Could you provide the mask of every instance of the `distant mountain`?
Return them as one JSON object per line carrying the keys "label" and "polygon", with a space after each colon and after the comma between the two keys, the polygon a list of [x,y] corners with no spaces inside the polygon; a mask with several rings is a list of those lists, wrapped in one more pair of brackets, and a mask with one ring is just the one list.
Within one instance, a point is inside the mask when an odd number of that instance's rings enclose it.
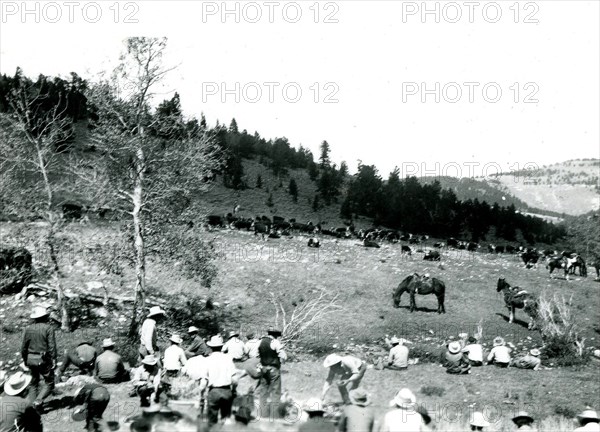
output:
{"label": "distant mountain", "polygon": [[530,206],[557,214],[580,215],[600,209],[600,159],[578,159],[541,167],[540,169],[519,171],[498,175],[486,180],[489,184],[500,190],[510,194]]}

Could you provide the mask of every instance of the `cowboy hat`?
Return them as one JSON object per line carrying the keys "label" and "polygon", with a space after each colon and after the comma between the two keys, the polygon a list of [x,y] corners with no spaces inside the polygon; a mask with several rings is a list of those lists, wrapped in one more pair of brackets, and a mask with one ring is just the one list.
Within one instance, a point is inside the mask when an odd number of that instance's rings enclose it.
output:
{"label": "cowboy hat", "polygon": [[228,337],[229,338],[235,337],[239,336],[239,332],[235,331],[233,331],[233,330],[229,332]]}
{"label": "cowboy hat", "polygon": [[329,354],[324,361],[323,365],[326,369],[341,362],[342,361],[342,357],[336,354]]}
{"label": "cowboy hat", "polygon": [[160,308],[162,307],[158,306],[154,306],[149,309],[148,317],[150,317],[160,315],[164,315],[165,313],[165,311]]}
{"label": "cowboy hat", "polygon": [[274,328],[271,328],[267,330],[267,334],[269,335],[276,336],[280,336],[282,335],[282,331],[278,329]]}
{"label": "cowboy hat", "polygon": [[473,418],[470,423],[471,426],[480,427],[488,427],[490,423],[486,421],[483,413],[481,412],[474,412],[473,414]]}
{"label": "cowboy hat", "polygon": [[499,336],[495,338],[494,337],[493,344],[495,346],[504,346],[505,344],[505,342],[503,338]]}
{"label": "cowboy hat", "polygon": [[360,388],[356,388],[358,389],[354,389],[349,392],[349,396],[353,404],[359,406],[366,406],[370,404],[371,402],[368,393],[364,390]]}
{"label": "cowboy hat", "polygon": [[477,342],[477,338],[473,337],[475,336],[470,336],[467,341],[470,343],[474,343]]}
{"label": "cowboy hat", "polygon": [[523,411],[519,411],[516,416],[512,418],[512,421],[515,422],[518,420],[523,419],[523,420],[527,419],[531,422],[535,421],[534,420],[527,412]]}
{"label": "cowboy hat", "polygon": [[210,340],[206,343],[209,347],[214,348],[218,347],[222,347],[224,343],[222,337],[219,335],[215,335],[217,336],[212,336]]}
{"label": "cowboy hat", "polygon": [[533,356],[537,356],[536,357],[541,355],[541,351],[538,349],[535,348],[530,350],[529,354]]}
{"label": "cowboy hat", "polygon": [[175,343],[178,344],[182,343],[183,342],[182,338],[178,335],[177,334],[173,334],[170,338],[170,341]]}
{"label": "cowboy hat", "polygon": [[412,391],[407,388],[402,388],[396,395],[389,403],[390,406],[396,406],[400,408],[406,408],[412,406],[416,402],[416,398]]}
{"label": "cowboy hat", "polygon": [[399,344],[400,342],[400,340],[395,336],[393,336],[390,341],[390,344],[395,345]]}
{"label": "cowboy hat", "polygon": [[581,413],[577,415],[578,420],[579,419],[584,419],[595,420],[597,423],[600,419],[598,416],[597,412],[589,407],[585,407],[587,408]]}
{"label": "cowboy hat", "polygon": [[104,348],[113,347],[115,344],[111,338],[106,338],[103,340],[102,347]]}
{"label": "cowboy hat", "polygon": [[77,422],[85,420],[87,417],[87,408],[85,407],[81,407],[74,410],[74,411],[72,415],[72,420]]}
{"label": "cowboy hat", "polygon": [[4,384],[4,391],[7,395],[11,396],[15,396],[19,394],[27,388],[30,383],[32,379],[31,375],[27,375],[19,371],[12,375]]}
{"label": "cowboy hat", "polygon": [[188,330],[188,334],[189,333],[199,332],[200,330],[200,329],[194,326],[190,326]]}
{"label": "cowboy hat", "polygon": [[460,342],[456,341],[455,341],[448,343],[448,351],[452,354],[456,354],[460,352],[462,347],[461,346]]}
{"label": "cowboy hat", "polygon": [[6,380],[7,379],[7,375],[6,371],[2,370],[0,370],[0,386],[2,386]]}
{"label": "cowboy hat", "polygon": [[142,363],[148,365],[153,366],[157,364],[158,362],[157,358],[152,354],[148,354],[150,355],[146,355],[142,361]]}
{"label": "cowboy hat", "polygon": [[48,315],[49,314],[46,308],[41,306],[36,306],[33,310],[30,316],[31,319],[36,319],[44,317]]}
{"label": "cowboy hat", "polygon": [[320,399],[316,398],[311,398],[307,400],[303,406],[303,410],[309,413],[321,412],[325,412],[325,410],[323,406],[323,402]]}

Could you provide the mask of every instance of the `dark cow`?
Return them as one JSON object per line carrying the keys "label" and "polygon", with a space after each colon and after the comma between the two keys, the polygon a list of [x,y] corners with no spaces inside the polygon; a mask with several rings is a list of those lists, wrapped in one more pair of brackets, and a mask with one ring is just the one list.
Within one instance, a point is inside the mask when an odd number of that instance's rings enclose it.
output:
{"label": "dark cow", "polygon": [[521,253],[521,259],[522,259],[524,263],[526,268],[529,269],[537,267],[537,264],[539,260],[540,256],[536,249],[530,248],[526,248]]}
{"label": "dark cow", "polygon": [[435,242],[433,245],[433,247],[438,248],[444,248],[446,246],[445,243],[441,242]]}
{"label": "dark cow", "polygon": [[210,215],[207,217],[207,221],[209,226],[218,227],[222,227],[224,223],[223,218],[222,216],[216,215]]}
{"label": "dark cow", "polygon": [[453,248],[458,248],[459,246],[459,242],[457,239],[453,238],[448,238],[446,242],[447,246]]}
{"label": "dark cow", "polygon": [[235,221],[230,224],[230,228],[234,229],[243,229],[250,230],[252,226],[253,222],[250,220],[245,220],[241,219]]}
{"label": "dark cow", "polygon": [[400,236],[400,240],[403,241],[408,241],[410,240],[412,236],[409,234],[402,234],[404,235]]}
{"label": "dark cow", "polygon": [[374,241],[368,239],[364,239],[363,241],[363,245],[364,247],[373,248],[380,248],[380,245]]}
{"label": "dark cow", "polygon": [[510,245],[506,245],[505,248],[506,253],[512,254],[515,253],[516,249],[514,246]]}
{"label": "dark cow", "polygon": [[265,234],[269,234],[270,230],[270,225],[260,222],[255,222],[251,225],[254,231],[254,235],[262,234],[260,236],[264,239]]}
{"label": "dark cow", "polygon": [[488,252],[491,253],[497,253],[496,246],[492,244],[488,244]]}
{"label": "dark cow", "polygon": [[67,220],[81,220],[83,211],[83,206],[76,204],[70,203],[66,203],[61,205],[62,209],[63,218]]}
{"label": "dark cow", "polygon": [[499,246],[496,246],[495,250],[497,254],[498,253],[504,253],[505,251],[505,246],[503,245]]}
{"label": "dark cow", "polygon": [[308,241],[307,246],[310,247],[315,248],[319,248],[320,246],[320,242],[318,238],[310,238]]}
{"label": "dark cow", "polygon": [[0,294],[14,293],[19,291],[31,281],[33,267],[32,264],[32,255],[26,248],[16,248],[10,247],[8,248],[0,248]]}
{"label": "dark cow", "polygon": [[468,242],[466,246],[467,251],[472,252],[474,252],[480,247],[477,243],[473,242]]}
{"label": "dark cow", "polygon": [[281,237],[281,236],[278,232],[278,231],[274,229],[270,229],[268,236],[268,238],[273,239],[280,239]]}
{"label": "dark cow", "polygon": [[410,247],[406,245],[402,245],[401,248],[401,254],[408,254],[409,256],[412,255],[412,249]]}
{"label": "dark cow", "polygon": [[420,240],[418,237],[413,237],[409,239],[409,244],[420,244],[421,241]]}
{"label": "dark cow", "polygon": [[340,227],[335,229],[336,236],[339,238],[348,238],[352,235],[351,234],[348,228],[344,227]]}
{"label": "dark cow", "polygon": [[432,261],[440,261],[441,259],[440,253],[437,251],[428,251],[424,256],[423,260]]}
{"label": "dark cow", "polygon": [[280,224],[285,222],[285,218],[278,216],[273,216],[273,223],[276,224]]}

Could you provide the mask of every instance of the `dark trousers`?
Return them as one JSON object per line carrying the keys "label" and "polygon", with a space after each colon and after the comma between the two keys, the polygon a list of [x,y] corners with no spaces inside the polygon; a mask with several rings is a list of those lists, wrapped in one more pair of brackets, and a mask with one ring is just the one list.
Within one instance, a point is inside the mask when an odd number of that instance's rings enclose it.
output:
{"label": "dark trousers", "polygon": [[114,384],[119,383],[126,382],[130,380],[129,372],[125,371],[122,371],[121,374],[114,377],[106,378],[108,377],[97,377],[97,380],[105,384]]}
{"label": "dark trousers", "polygon": [[211,388],[208,392],[207,401],[207,413],[209,428],[218,423],[220,412],[221,419],[225,419],[231,416],[233,400],[233,393],[230,387],[217,387]]}
{"label": "dark trousers", "polygon": [[99,423],[101,420],[104,412],[110,400],[110,395],[106,388],[102,387],[98,387],[91,392],[88,402],[86,424],[88,431],[99,431],[100,427]]}
{"label": "dark trousers", "polygon": [[58,371],[60,375],[71,365],[73,365],[80,369],[81,372],[87,374],[91,374],[93,371],[95,363],[94,360],[87,362],[82,362],[77,355],[75,351],[71,351],[67,350],[64,355],[61,366]]}
{"label": "dark trousers", "polygon": [[263,416],[270,418],[271,412],[269,402],[277,408],[281,398],[281,373],[279,368],[274,366],[263,366],[258,386],[260,402],[260,409]]}
{"label": "dark trousers", "polygon": [[55,384],[55,377],[54,370],[49,363],[45,362],[38,366],[27,365],[32,375],[31,387],[32,391],[30,397],[37,402],[41,402],[53,392]]}

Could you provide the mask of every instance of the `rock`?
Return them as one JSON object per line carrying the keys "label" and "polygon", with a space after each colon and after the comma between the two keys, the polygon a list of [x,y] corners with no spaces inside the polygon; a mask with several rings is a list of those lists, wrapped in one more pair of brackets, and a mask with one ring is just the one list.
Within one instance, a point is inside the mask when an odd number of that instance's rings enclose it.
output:
{"label": "rock", "polygon": [[32,294],[33,295],[31,295],[27,297],[27,301],[30,302],[30,303],[35,301],[36,300],[36,296]]}
{"label": "rock", "polygon": [[104,288],[104,284],[102,282],[98,281],[89,281],[91,282],[86,282],[86,288],[89,290],[100,290]]}
{"label": "rock", "polygon": [[91,310],[92,314],[93,315],[100,318],[106,318],[108,315],[108,310],[104,307],[99,307]]}

